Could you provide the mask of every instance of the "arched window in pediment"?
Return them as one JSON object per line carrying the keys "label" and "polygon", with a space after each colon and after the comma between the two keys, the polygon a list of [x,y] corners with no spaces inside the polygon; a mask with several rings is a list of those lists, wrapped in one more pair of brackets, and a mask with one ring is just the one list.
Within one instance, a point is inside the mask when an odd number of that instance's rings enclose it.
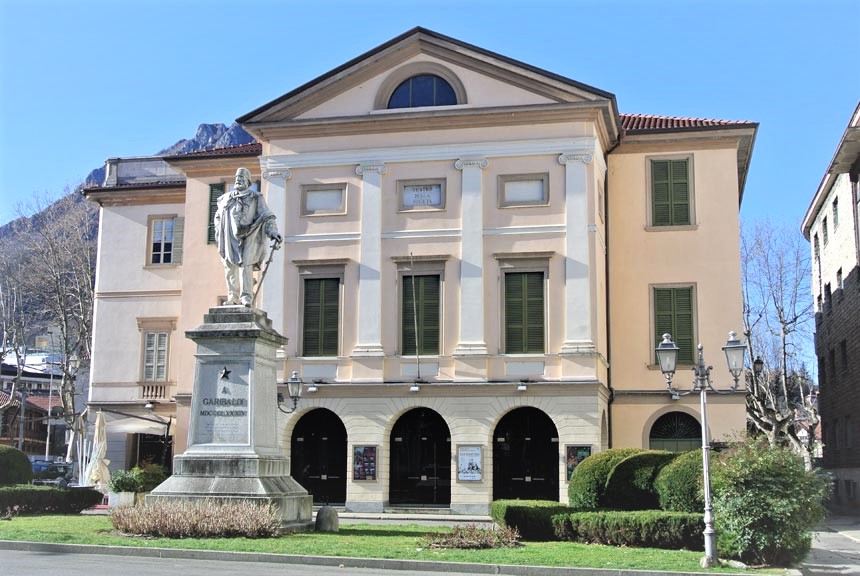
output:
{"label": "arched window in pediment", "polygon": [[459,105],[466,103],[466,93],[463,84],[453,72],[444,66],[430,62],[417,62],[394,70],[384,81],[377,94],[375,104],[376,110]]}

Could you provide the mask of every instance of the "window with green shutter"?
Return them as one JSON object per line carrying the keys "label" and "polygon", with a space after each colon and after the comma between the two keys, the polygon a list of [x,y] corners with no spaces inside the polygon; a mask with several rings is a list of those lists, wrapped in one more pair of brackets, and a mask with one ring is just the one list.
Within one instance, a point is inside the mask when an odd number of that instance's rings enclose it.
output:
{"label": "window with green shutter", "polygon": [[[664,334],[668,333],[679,348],[677,363],[690,365],[694,363],[695,340],[694,331],[694,308],[693,287],[681,287],[677,288],[653,288],[654,308],[655,344],[661,342]],[[658,364],[655,353],[654,362]]]}
{"label": "window with green shutter", "polygon": [[209,203],[208,230],[207,243],[211,244],[215,243],[215,230],[213,221],[217,208],[217,200],[225,192],[225,185],[222,183],[218,184],[210,184]]}
{"label": "window with green shutter", "polygon": [[402,329],[401,349],[403,355],[411,356],[416,354],[416,345],[420,355],[438,355],[440,344],[440,275],[421,275],[409,276],[403,275],[402,280],[402,293],[401,306]]}
{"label": "window with green shutter", "polygon": [[544,336],[545,332],[544,283],[544,272],[511,272],[504,275],[505,354],[545,353]]}
{"label": "window with green shutter", "polygon": [[340,279],[336,278],[304,279],[304,290],[302,356],[338,356],[339,303]]}
{"label": "window with green shutter", "polygon": [[651,160],[651,180],[652,226],[675,226],[691,224],[691,215],[689,163],[687,159],[677,160]]}

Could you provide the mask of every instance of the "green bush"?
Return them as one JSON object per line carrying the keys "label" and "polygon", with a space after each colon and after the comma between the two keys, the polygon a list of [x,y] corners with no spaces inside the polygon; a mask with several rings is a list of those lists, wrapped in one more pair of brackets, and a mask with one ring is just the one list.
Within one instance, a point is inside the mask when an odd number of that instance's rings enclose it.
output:
{"label": "green bush", "polygon": [[658,495],[660,508],[669,511],[696,513],[702,511],[704,507],[703,482],[703,467],[701,450],[692,450],[681,454],[660,470],[654,482],[654,487]]}
{"label": "green bush", "polygon": [[141,492],[141,487],[140,468],[133,468],[132,470],[126,471],[123,470],[112,472],[108,485],[110,492]]}
{"label": "green bush", "polygon": [[828,491],[827,480],[805,470],[802,458],[788,447],[772,447],[763,439],[751,439],[746,442],[738,444],[719,456],[712,472],[718,549],[721,555],[738,558],[745,562],[759,564],[788,565],[801,561],[811,548],[811,529],[825,517],[824,501]]}
{"label": "green bush", "polygon": [[220,501],[207,499],[198,501],[158,501],[141,505],[114,509],[109,517],[114,527],[121,532],[128,534],[136,534],[172,538],[240,537],[253,538],[273,537],[278,535],[280,528],[279,512],[274,504],[262,504],[249,500]]}
{"label": "green bush", "polygon": [[569,507],[554,501],[530,500],[498,500],[491,503],[490,511],[492,519],[501,527],[512,527],[518,530],[522,539],[526,540],[539,541],[555,540],[556,538],[552,522],[553,515],[570,511]]}
{"label": "green bush", "polygon": [[0,485],[25,484],[31,482],[33,478],[32,465],[27,456],[19,450],[11,446],[0,445]]}
{"label": "green bush", "polygon": [[139,492],[147,492],[151,491],[167,479],[168,475],[166,468],[158,464],[147,464],[140,468],[135,468],[132,470],[139,470],[138,476],[140,480]]}
{"label": "green bush", "polygon": [[604,497],[605,507],[623,510],[646,510],[659,508],[659,500],[654,485],[654,481],[661,468],[676,458],[678,454],[671,452],[651,450],[634,454],[617,463],[610,473],[606,483]]}
{"label": "green bush", "polygon": [[570,507],[579,510],[595,510],[601,507],[606,483],[609,476],[616,464],[633,454],[642,452],[642,449],[630,448],[616,448],[594,454],[586,458],[576,466],[571,476],[568,490]]}
{"label": "green bush", "polygon": [[15,515],[64,514],[76,514],[103,501],[103,494],[94,489],[85,487],[67,488],[61,488],[50,486],[38,486],[22,484],[11,486],[0,486],[0,513],[11,513]]}
{"label": "green bush", "polygon": [[617,511],[575,512],[553,516],[553,525],[559,539],[585,543],[595,543],[616,546],[647,547],[651,548],[703,550],[703,536],[704,522],[701,514],[646,510],[642,511]]}

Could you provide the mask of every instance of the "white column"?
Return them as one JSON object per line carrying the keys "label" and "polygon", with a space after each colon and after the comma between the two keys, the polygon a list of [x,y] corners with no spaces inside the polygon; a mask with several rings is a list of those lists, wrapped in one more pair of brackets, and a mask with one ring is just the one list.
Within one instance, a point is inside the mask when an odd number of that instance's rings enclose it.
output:
{"label": "white column", "polygon": [[486,355],[488,352],[484,336],[483,242],[483,187],[482,170],[488,166],[488,160],[481,158],[460,159],[455,162],[455,168],[462,171],[461,233],[460,294],[459,340],[454,355]]}
{"label": "white column", "polygon": [[[281,249],[276,253],[266,274],[265,281],[262,287],[262,309],[266,311],[274,329],[281,334],[285,332],[285,272],[286,246],[282,244]],[[262,174],[267,183],[267,205],[275,215],[278,229],[282,236],[286,236],[286,182],[291,176],[290,170],[286,169],[275,171],[264,170]]]}
{"label": "white column", "polygon": [[565,269],[565,340],[562,347],[562,353],[590,353],[595,351],[595,342],[593,341],[591,299],[590,287],[589,223],[587,202],[590,167],[594,159],[590,152],[563,153],[558,159],[559,163],[565,166],[565,207],[566,212]]}
{"label": "white column", "polygon": [[363,163],[356,167],[356,174],[362,177],[361,204],[361,228],[359,274],[358,315],[358,341],[352,352],[353,356],[384,356],[381,340],[381,323],[382,311],[381,288],[381,180],[387,169],[385,163]]}

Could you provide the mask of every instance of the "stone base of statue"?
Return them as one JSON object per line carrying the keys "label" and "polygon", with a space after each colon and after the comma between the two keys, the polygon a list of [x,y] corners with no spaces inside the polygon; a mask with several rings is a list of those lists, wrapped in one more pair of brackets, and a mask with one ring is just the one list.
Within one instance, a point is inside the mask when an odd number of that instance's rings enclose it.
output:
{"label": "stone base of statue", "polygon": [[289,474],[289,460],[281,455],[277,441],[277,390],[275,351],[288,340],[273,330],[265,312],[241,306],[223,306],[210,309],[202,325],[185,333],[197,344],[197,358],[189,427],[188,450],[174,458],[174,474],[151,492],[146,501],[194,501],[208,498],[222,501],[238,499],[274,504],[278,511],[284,532],[311,527],[312,497]]}

